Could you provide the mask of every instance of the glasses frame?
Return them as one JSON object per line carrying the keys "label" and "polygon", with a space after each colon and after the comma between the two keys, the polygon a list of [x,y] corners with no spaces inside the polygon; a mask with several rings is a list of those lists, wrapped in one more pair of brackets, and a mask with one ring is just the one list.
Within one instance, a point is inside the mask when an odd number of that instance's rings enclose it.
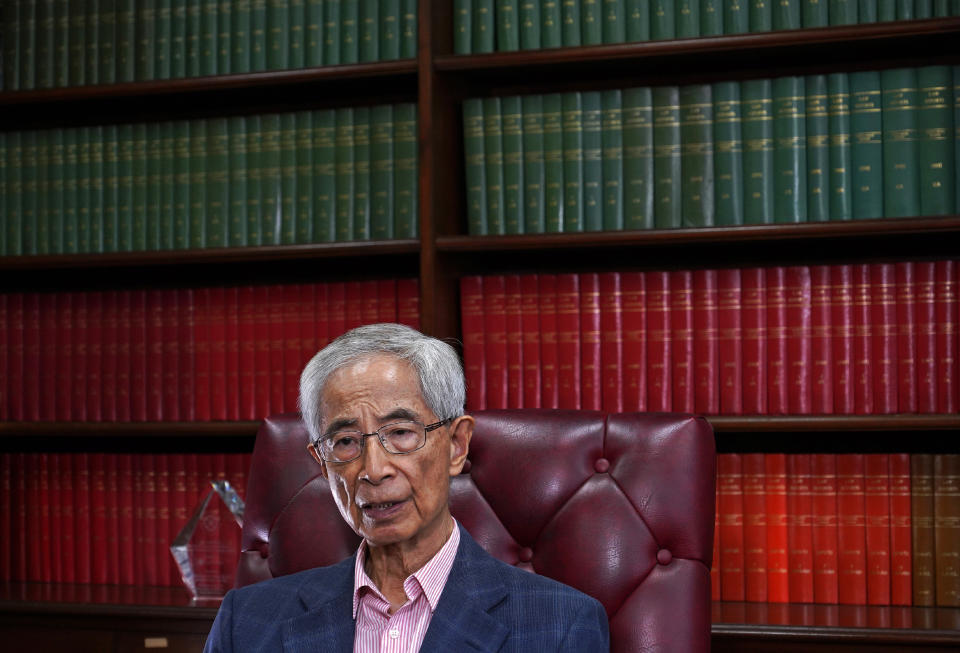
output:
{"label": "glasses frame", "polygon": [[[333,464],[343,464],[353,462],[362,456],[365,448],[365,444],[368,437],[376,436],[384,451],[391,455],[409,455],[423,448],[427,441],[427,434],[453,421],[454,418],[448,418],[426,425],[416,420],[399,420],[382,426],[373,432],[367,433],[360,431],[338,431],[356,433],[360,438],[361,445],[357,456],[348,460],[329,460],[325,458],[319,445],[324,440],[329,438],[331,434],[326,434],[308,445],[322,461]],[[380,431],[396,424],[405,422],[423,425],[424,433],[424,441],[417,448],[404,452],[395,452],[388,450]]]}

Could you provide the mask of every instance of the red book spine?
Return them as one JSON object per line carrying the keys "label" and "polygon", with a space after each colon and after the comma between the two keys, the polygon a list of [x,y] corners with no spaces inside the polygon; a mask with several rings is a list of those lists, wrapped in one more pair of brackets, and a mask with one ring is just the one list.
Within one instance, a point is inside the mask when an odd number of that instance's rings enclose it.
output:
{"label": "red book spine", "polygon": [[62,562],[62,583],[73,583],[77,581],[76,568],[76,550],[77,542],[75,534],[76,530],[75,519],[74,499],[76,492],[76,487],[74,481],[74,460],[76,454],[63,453],[58,455],[59,459],[60,485],[61,490],[60,507],[62,522],[61,534],[62,542],[61,548]]}
{"label": "red book spine", "polygon": [[[301,362],[294,381],[297,396],[299,399],[299,386],[300,374],[305,366],[318,351],[317,342],[317,318],[316,314],[317,308],[317,300],[316,293],[318,284],[306,283],[299,285],[298,290],[299,298],[297,307],[299,323],[300,360]],[[296,402],[294,410],[298,410]]]}
{"label": "red book spine", "polygon": [[51,511],[49,480],[49,453],[32,454],[34,466],[31,471],[35,478],[37,503],[30,522],[31,540],[35,543],[39,543],[38,550],[39,555],[36,560],[36,580],[47,583],[52,582],[52,548],[50,523]]}
{"label": "red book spine", "polygon": [[178,290],[178,341],[179,360],[178,364],[179,382],[179,418],[184,421],[196,421],[196,385],[195,366],[196,346],[195,337],[196,325],[195,321],[196,309],[196,302],[193,288],[183,288]]}
{"label": "red book spine", "polygon": [[543,274],[538,277],[539,289],[539,304],[541,339],[541,378],[542,396],[541,407],[546,408],[559,408],[559,364],[557,310],[557,275]]}
{"label": "red book spine", "polygon": [[483,277],[484,325],[484,343],[486,395],[486,407],[493,409],[507,408],[508,387],[506,325],[505,303],[506,299],[506,288],[504,276],[496,275]]}
{"label": "red book spine", "polygon": [[[72,369],[73,379],[72,384],[71,419],[75,421],[87,421],[87,401],[86,397],[87,387],[87,305],[88,293],[73,293],[72,297],[74,324],[72,331],[74,344]],[[13,363],[14,345],[11,341],[11,366]],[[15,370],[11,369],[11,375],[15,374]],[[14,322],[17,316],[13,315]]]}
{"label": "red book spine", "polygon": [[132,355],[131,340],[131,291],[124,290],[117,293],[117,355],[116,378],[116,420],[123,422],[129,422],[131,418],[131,360]]}
{"label": "red book spine", "polygon": [[105,453],[95,453],[90,455],[90,488],[91,540],[92,570],[91,581],[95,584],[105,584],[109,582],[108,571],[108,559],[107,536],[108,527],[107,514],[108,513],[106,491],[106,470]]}
{"label": "red book spine", "polygon": [[[170,461],[169,476],[169,502],[170,526],[168,541],[172,542],[186,524],[190,517],[189,512],[193,507],[188,499],[187,488],[187,471],[186,458],[191,454],[171,454],[169,457]],[[179,569],[172,572],[172,581],[176,584],[179,574]],[[172,559],[168,554],[165,559]]]}
{"label": "red book spine", "polygon": [[717,357],[719,376],[719,413],[727,415],[743,414],[743,335],[742,316],[743,290],[740,269],[724,269],[717,272],[717,334],[718,338]]}
{"label": "red book spine", "polygon": [[[24,399],[24,386],[21,381],[24,377],[24,293],[11,293],[8,299],[9,326],[8,331],[8,384],[9,418],[15,421],[21,421],[25,420]],[[74,391],[83,390],[85,386],[75,382]]]}
{"label": "red book spine", "polygon": [[814,519],[813,524],[814,574],[814,601],[820,604],[836,604],[838,599],[837,573],[838,569],[838,523],[836,458],[835,454],[812,454],[812,483]]}
{"label": "red book spine", "polygon": [[76,558],[75,556],[76,571],[75,575],[77,583],[90,583],[92,576],[91,541],[91,474],[89,454],[83,452],[75,454],[74,462],[74,475],[76,491],[73,498],[75,523]]}
{"label": "red book spine", "polygon": [[[131,420],[142,422],[147,420],[147,405],[148,401],[147,384],[148,339],[147,328],[147,293],[143,290],[133,290],[131,294],[131,370],[130,374]],[[80,339],[76,337],[74,342],[79,343]]]}
{"label": "red book spine", "polygon": [[581,350],[580,327],[580,287],[578,274],[559,274],[557,278],[556,304],[557,324],[558,358],[559,408],[576,409],[581,408]]}
{"label": "red book spine", "polygon": [[720,395],[719,330],[718,326],[719,300],[718,275],[717,270],[698,270],[693,273],[693,294],[695,385],[695,411],[701,414],[718,414],[720,410]]}
{"label": "red book spine", "polygon": [[539,408],[541,404],[541,395],[542,391],[540,374],[541,370],[540,348],[541,344],[540,335],[539,308],[539,281],[536,274],[520,276],[520,286],[521,298],[520,302],[522,341],[523,379],[523,407],[530,408]]}
{"label": "red book spine", "polygon": [[12,558],[11,563],[13,580],[28,581],[27,544],[27,520],[29,497],[27,493],[28,454],[20,452],[15,454],[11,479],[12,493],[11,502],[13,510],[11,527],[11,535],[14,540],[12,547]]}
{"label": "red book spine", "polygon": [[956,413],[958,409],[958,395],[957,340],[957,326],[958,322],[956,284],[956,261],[936,261],[935,303],[936,317],[936,328],[938,413]]}
{"label": "red book spine", "polygon": [[162,456],[145,456],[137,458],[141,465],[142,515],[142,538],[143,570],[144,585],[158,585],[158,576],[156,551],[158,518],[156,488],[156,469]]}
{"label": "red book spine", "polygon": [[346,283],[345,306],[345,329],[348,331],[364,324],[363,312],[363,292],[362,283],[358,281],[350,281]]}
{"label": "red book spine", "polygon": [[378,289],[378,281],[374,280],[366,280],[361,282],[361,302],[362,324],[373,324],[379,322]]}
{"label": "red book spine", "polygon": [[[9,420],[9,400],[10,386],[13,382],[7,373],[9,364],[8,332],[9,330],[8,295],[0,293],[0,369],[5,373],[0,380],[0,420]],[[70,296],[64,293],[60,297],[65,298]],[[68,387],[69,378],[65,383]],[[64,395],[61,395],[62,404]],[[69,399],[69,394],[65,396]],[[61,419],[69,419],[69,417]]]}
{"label": "red book spine", "polygon": [[[285,363],[284,320],[285,316],[283,286],[277,285],[270,287],[268,309],[269,313],[270,395],[270,413],[278,413],[284,411],[285,389]],[[348,307],[352,304],[355,309],[355,321],[360,320],[360,289],[358,283],[352,283],[348,285],[347,301]]]}
{"label": "red book spine", "polygon": [[786,285],[786,270],[782,267],[773,267],[766,270],[767,293],[766,297],[768,348],[768,414],[786,414],[790,411],[789,398],[788,370],[789,366]]}
{"label": "red book spine", "polygon": [[507,408],[524,408],[523,399],[523,340],[521,306],[521,291],[519,275],[507,275],[505,279],[505,307],[507,379]]}
{"label": "red book spine", "polygon": [[327,345],[332,338],[329,333],[328,313],[329,299],[329,284],[322,283],[318,283],[314,285],[314,304],[313,313],[315,317],[314,324],[314,354]]}
{"label": "red book spine", "polygon": [[671,322],[670,305],[670,272],[653,271],[645,273],[647,328],[648,394],[648,410],[652,412],[668,412],[673,409],[672,392]]}
{"label": "red book spine", "polygon": [[134,494],[134,463],[132,454],[118,454],[118,499],[119,571],[119,582],[124,585],[134,585],[137,581],[135,569],[134,513],[134,506],[136,498]]}
{"label": "red book spine", "polygon": [[119,526],[119,464],[117,454],[105,454],[104,459],[106,488],[105,492],[106,508],[106,538],[107,578],[109,584],[118,584],[120,580],[120,549]]}
{"label": "red book spine", "polygon": [[102,421],[103,381],[103,292],[90,292],[87,297],[87,386],[87,421]]}
{"label": "red book spine", "polygon": [[874,328],[873,321],[871,277],[870,265],[865,264],[853,265],[853,309],[854,317],[853,358],[855,413],[861,415],[875,413],[873,389],[874,378],[872,345]]}
{"label": "red book spine", "polygon": [[26,467],[24,467],[25,481],[25,491],[24,498],[25,514],[30,516],[23,523],[26,540],[30,544],[29,548],[24,548],[25,568],[26,573],[24,580],[37,582],[41,580],[41,565],[40,560],[42,552],[40,520],[39,477],[39,454],[30,453],[26,455]]}
{"label": "red book spine", "polygon": [[[225,345],[225,369],[224,414],[226,420],[240,420],[239,413],[239,318],[238,314],[239,288],[233,286],[225,289],[225,316],[224,323]],[[309,305],[312,310],[312,301]]]}
{"label": "red book spine", "polygon": [[916,271],[914,262],[898,262],[896,266],[896,330],[898,367],[896,377],[898,385],[898,413],[916,413],[918,409],[917,382],[917,351],[918,337],[916,325]]}
{"label": "red book spine", "polygon": [[[294,284],[284,285],[283,306],[284,356],[284,383],[283,412],[297,412],[297,398],[299,390],[299,376],[304,364],[301,358],[300,319],[300,287]],[[376,282],[363,282],[363,303],[365,308],[369,302],[368,294],[376,292]]]}
{"label": "red book spine", "polygon": [[812,405],[811,363],[812,311],[812,303],[811,270],[805,266],[793,266],[785,269],[786,296],[787,310],[786,314],[787,336],[787,389],[789,414],[810,414]]}
{"label": "red book spine", "polygon": [[743,413],[755,415],[768,413],[767,393],[768,389],[767,373],[768,367],[768,341],[766,295],[766,270],[762,268],[750,268],[742,271],[741,278],[743,288],[742,303],[743,353]]}
{"label": "red book spine", "polygon": [[694,364],[693,276],[691,271],[679,270],[670,272],[670,300],[672,383],[672,408],[674,412],[692,413],[695,409],[694,394],[695,388],[694,377],[695,373]]}
{"label": "red book spine", "polygon": [[787,459],[787,475],[789,590],[790,602],[799,603],[811,603],[814,599],[813,570],[813,540],[812,525],[813,511],[811,487],[811,454],[791,454]]}
{"label": "red book spine", "polygon": [[397,321],[401,324],[406,325],[418,330],[420,329],[420,293],[418,279],[401,279],[397,281],[397,310],[398,314]]}
{"label": "red book spine", "polygon": [[711,588],[711,601],[722,601],[722,594],[720,574],[720,518],[719,491],[715,491],[715,514],[712,559],[710,568]]}
{"label": "red book spine", "polygon": [[239,289],[238,304],[239,346],[239,419],[246,420],[252,420],[258,417],[255,401],[256,390],[255,379],[255,336],[254,315],[255,307],[254,288],[250,286],[244,286]]}
{"label": "red book spine", "polygon": [[601,318],[599,277],[598,273],[585,273],[579,275],[580,289],[580,336],[581,358],[581,400],[580,407],[585,410],[602,410],[602,370]]}
{"label": "red book spine", "polygon": [[60,468],[61,454],[51,453],[48,457],[48,485],[50,496],[50,524],[51,556],[50,560],[51,568],[51,581],[57,583],[63,582],[63,547],[64,543],[63,532],[62,498],[70,496],[61,489],[61,477]]}
{"label": "red book spine", "polygon": [[915,299],[917,394],[917,408],[920,413],[938,413],[937,380],[937,362],[936,343],[937,339],[936,318],[936,265],[932,262],[917,262],[915,266]]}
{"label": "red book spine", "polygon": [[867,604],[866,564],[865,497],[864,483],[865,463],[863,454],[843,454],[837,456],[838,500],[838,597],[841,604],[863,605]]}
{"label": "red book spine", "polygon": [[[623,367],[622,376],[623,398],[623,410],[630,412],[647,410],[647,339],[646,290],[644,273],[638,272],[624,272],[619,274],[621,287],[623,308],[622,317],[622,345]],[[715,556],[714,564],[719,565],[719,556]]]}
{"label": "red book spine", "polygon": [[255,419],[261,419],[271,414],[270,409],[270,368],[271,364],[270,345],[270,324],[269,291],[267,286],[254,286],[254,343],[255,359],[254,368],[255,390]]}
{"label": "red book spine", "polygon": [[485,352],[484,311],[483,278],[478,276],[461,277],[460,285],[461,295],[461,312],[463,343],[464,368],[467,391],[467,408],[472,411],[486,409]]}
{"label": "red book spine", "polygon": [[813,414],[833,414],[833,395],[834,389],[831,320],[831,269],[827,266],[814,266],[810,268],[811,282],[811,323],[810,342],[811,364],[811,410]]}
{"label": "red book spine", "polygon": [[831,267],[831,326],[832,340],[834,395],[834,412],[840,414],[854,414],[856,408],[855,397],[853,360],[854,362],[853,269],[852,265],[837,265]]}
{"label": "red book spine", "polygon": [[[244,464],[244,455],[239,453],[226,455],[227,476],[231,485],[241,498],[245,498],[246,474],[246,468]],[[233,554],[230,561],[232,564],[228,567],[227,571],[231,580],[238,562],[241,548],[241,528],[230,522],[227,528],[229,535],[229,541]]]}
{"label": "red book spine", "polygon": [[[2,452],[0,456],[0,512],[4,517],[0,522],[0,581],[6,581],[13,580],[12,575],[13,538],[11,527],[15,513],[13,502],[11,477],[12,473],[12,461],[13,455],[9,452]],[[5,335],[0,326],[0,342],[4,342]],[[5,295],[0,295],[0,306],[4,306]],[[4,394],[0,398],[0,406],[2,406],[2,399]],[[0,318],[5,316],[0,312]]]}
{"label": "red book spine", "polygon": [[179,297],[177,289],[165,289],[161,291],[162,349],[162,407],[163,419],[167,421],[178,421],[182,419],[180,412],[180,388],[181,378],[179,366],[180,362]]}
{"label": "red book spine", "polygon": [[872,341],[874,384],[873,390],[875,411],[884,414],[896,413],[898,409],[898,399],[897,395],[898,383],[897,375],[898,369],[897,351],[898,343],[897,328],[896,269],[894,264],[871,264],[871,287],[873,334]]}
{"label": "red book spine", "polygon": [[789,562],[788,529],[787,474],[787,462],[786,455],[782,453],[769,453],[764,455],[766,504],[768,585],[767,600],[773,603],[785,603],[789,601]]}
{"label": "red book spine", "polygon": [[865,529],[867,552],[867,597],[869,605],[890,605],[890,507],[889,456],[885,454],[866,454],[865,459]]}
{"label": "red book spine", "polygon": [[149,290],[147,294],[146,306],[147,314],[147,363],[146,367],[147,421],[160,421],[164,419],[163,408],[163,371],[165,339],[163,315],[164,307],[162,291],[158,290]]}
{"label": "red book spine", "polygon": [[23,376],[18,378],[22,378],[24,403],[24,419],[31,421],[36,421],[40,419],[40,395],[41,391],[40,376],[41,357],[40,352],[41,327],[40,306],[40,295],[36,293],[26,293],[24,299]]}
{"label": "red book spine", "polygon": [[909,606],[912,602],[912,557],[911,536],[912,532],[911,511],[911,466],[909,454],[903,453],[889,454],[890,513],[890,567],[891,605]]}
{"label": "red book spine", "polygon": [[376,321],[382,323],[397,323],[397,282],[394,278],[377,281],[377,317]]}
{"label": "red book spine", "polygon": [[765,455],[761,453],[742,454],[743,530],[745,580],[745,600],[750,601],[764,602],[768,600],[767,519],[766,511],[765,464]]}
{"label": "red book spine", "polygon": [[[74,350],[74,334],[73,293],[62,292],[56,295],[56,313],[57,353],[58,363],[56,375],[57,388],[56,393],[57,398],[56,417],[57,421],[72,421],[72,393]],[[0,297],[0,344],[0,350],[6,351],[6,343],[2,332],[6,325],[6,317],[3,310],[2,297]],[[6,419],[3,399],[7,396],[3,394],[0,398],[0,419]],[[6,370],[5,360],[0,360],[0,369]],[[0,394],[3,393],[2,382],[0,382]]]}
{"label": "red book spine", "polygon": [[157,573],[157,585],[168,586],[172,583],[171,562],[172,557],[169,551],[170,515],[170,454],[158,455],[156,461],[155,487],[156,531],[154,544]]}
{"label": "red book spine", "polygon": [[213,415],[212,394],[212,341],[211,332],[215,309],[212,294],[213,289],[208,287],[194,289],[194,325],[193,332],[194,354],[193,368],[194,384],[194,419],[201,421],[210,421]]}
{"label": "red book spine", "polygon": [[722,601],[742,601],[745,597],[744,550],[744,508],[742,484],[742,462],[740,454],[722,454],[717,457],[717,482],[720,519],[719,531],[720,545],[720,582]]}
{"label": "red book spine", "polygon": [[52,293],[45,293],[40,296],[39,312],[40,316],[40,335],[39,339],[40,359],[38,368],[40,376],[39,419],[46,421],[54,421],[56,417],[58,384],[57,383],[58,374],[57,329],[56,295]]}
{"label": "red book spine", "polygon": [[102,415],[103,421],[117,422],[117,400],[118,336],[118,300],[117,291],[103,291],[102,320]]}
{"label": "red book spine", "polygon": [[623,356],[623,299],[620,274],[615,272],[599,274],[599,294],[602,377],[602,409],[608,412],[620,412],[624,411],[623,392],[624,361]]}

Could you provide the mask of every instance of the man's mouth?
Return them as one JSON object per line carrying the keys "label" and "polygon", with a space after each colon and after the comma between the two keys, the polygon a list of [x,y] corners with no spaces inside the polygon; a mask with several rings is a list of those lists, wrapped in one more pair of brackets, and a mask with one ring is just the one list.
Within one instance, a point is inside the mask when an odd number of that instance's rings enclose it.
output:
{"label": "man's mouth", "polygon": [[361,506],[364,510],[370,509],[375,510],[383,510],[387,509],[396,505],[400,501],[391,501],[393,502],[373,503],[366,503]]}

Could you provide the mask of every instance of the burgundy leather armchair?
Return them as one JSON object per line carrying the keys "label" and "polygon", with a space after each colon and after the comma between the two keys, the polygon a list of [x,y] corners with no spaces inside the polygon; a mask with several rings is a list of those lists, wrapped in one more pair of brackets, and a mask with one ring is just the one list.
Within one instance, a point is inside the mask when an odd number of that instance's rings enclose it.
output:
{"label": "burgundy leather armchair", "polygon": [[[672,414],[610,414],[582,411],[517,410],[476,412],[476,429],[465,471],[451,482],[452,514],[488,552],[501,560],[559,580],[599,599],[606,609],[610,625],[612,651],[706,653],[710,648],[710,569],[714,518],[715,449],[711,427],[703,418]],[[307,453],[308,434],[296,414],[268,418],[258,432],[250,473],[237,586],[336,562],[353,553],[360,541],[341,519],[316,462]]]}

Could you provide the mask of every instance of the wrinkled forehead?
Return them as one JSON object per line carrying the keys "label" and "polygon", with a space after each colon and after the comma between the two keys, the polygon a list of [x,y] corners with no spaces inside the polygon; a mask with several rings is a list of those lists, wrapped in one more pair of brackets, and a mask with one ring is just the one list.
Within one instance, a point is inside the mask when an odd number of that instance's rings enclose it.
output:
{"label": "wrinkled forehead", "polygon": [[319,414],[321,429],[326,431],[330,418],[343,417],[340,413],[348,412],[360,405],[372,405],[380,411],[376,414],[386,415],[402,408],[412,411],[422,418],[420,414],[429,409],[424,398],[416,370],[410,362],[386,353],[374,353],[356,357],[342,365],[329,375],[320,391]]}

